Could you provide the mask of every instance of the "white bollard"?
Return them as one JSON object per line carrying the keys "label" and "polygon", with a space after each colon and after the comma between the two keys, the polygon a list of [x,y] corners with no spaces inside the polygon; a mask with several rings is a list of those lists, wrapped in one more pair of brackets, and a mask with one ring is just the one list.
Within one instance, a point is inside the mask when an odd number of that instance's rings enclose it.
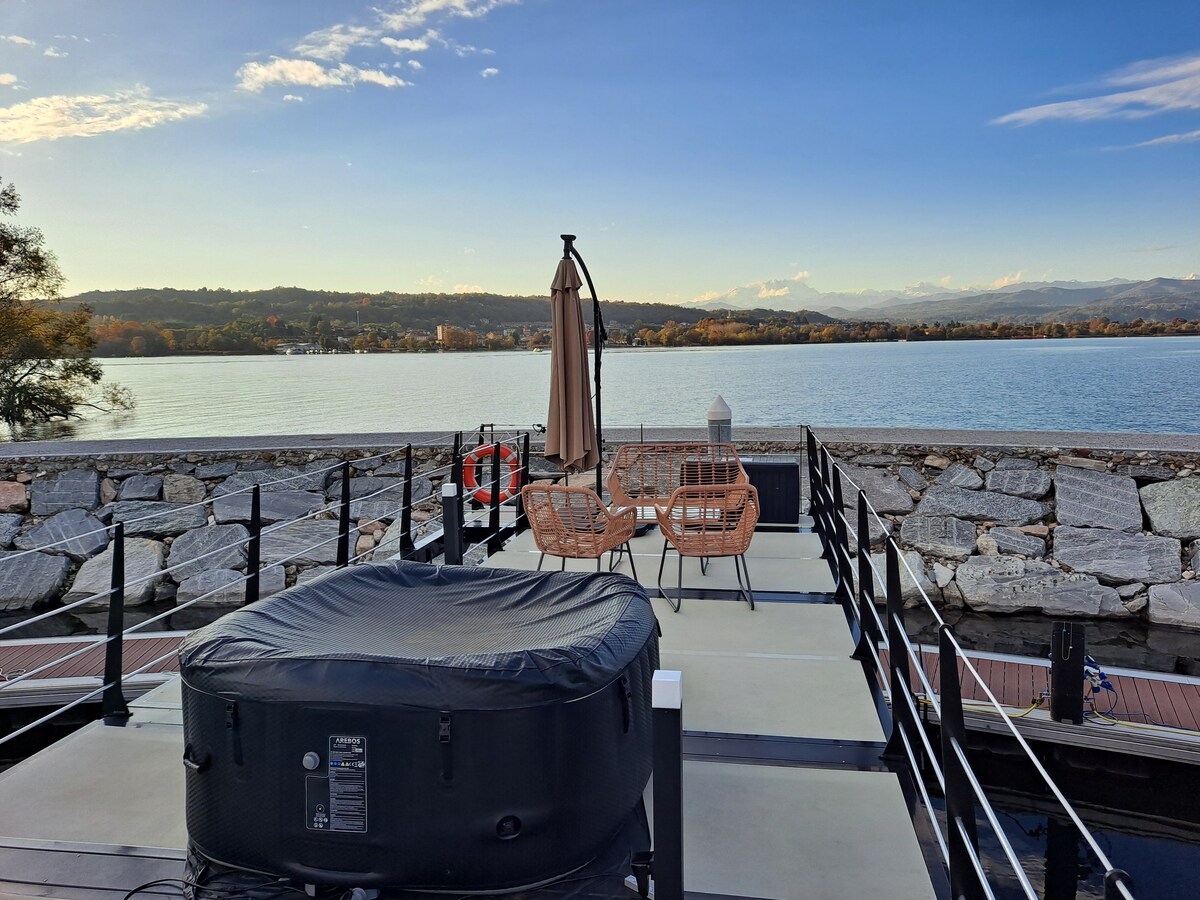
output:
{"label": "white bollard", "polygon": [[731,409],[721,395],[718,394],[707,412],[709,443],[732,443]]}

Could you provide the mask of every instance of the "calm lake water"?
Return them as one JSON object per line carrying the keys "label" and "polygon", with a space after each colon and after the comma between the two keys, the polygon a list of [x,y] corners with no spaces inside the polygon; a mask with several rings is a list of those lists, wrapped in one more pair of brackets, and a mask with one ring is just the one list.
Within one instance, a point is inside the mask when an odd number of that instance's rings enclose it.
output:
{"label": "calm lake water", "polygon": [[[1200,433],[1195,387],[1200,381],[1200,337],[771,346],[765,347],[607,350],[603,362],[603,417],[607,425],[703,425],[712,398],[720,392],[733,409],[735,425],[820,425]],[[107,377],[131,388],[139,404],[131,414],[92,416],[67,428],[42,431],[38,436],[92,439],[218,435],[467,430],[482,422],[523,425],[546,421],[550,353],[508,352],[121,359],[104,361]]]}

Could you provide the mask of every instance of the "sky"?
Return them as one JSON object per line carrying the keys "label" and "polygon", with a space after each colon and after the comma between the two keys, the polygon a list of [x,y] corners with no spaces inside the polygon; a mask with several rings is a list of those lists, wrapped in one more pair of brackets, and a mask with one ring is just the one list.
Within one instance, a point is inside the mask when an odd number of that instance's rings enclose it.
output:
{"label": "sky", "polygon": [[1200,3],[1114,0],[968,3],[775,0],[208,0],[0,0],[0,176],[22,194],[21,223],[40,227],[68,279],[67,292],[144,287],[256,289],[282,285],[349,291],[547,293],[561,249],[558,234],[571,231],[604,299],[683,302],[766,281],[799,278],[820,291],[886,290],[924,282],[954,288],[1042,280],[1183,277],[1200,268]]}

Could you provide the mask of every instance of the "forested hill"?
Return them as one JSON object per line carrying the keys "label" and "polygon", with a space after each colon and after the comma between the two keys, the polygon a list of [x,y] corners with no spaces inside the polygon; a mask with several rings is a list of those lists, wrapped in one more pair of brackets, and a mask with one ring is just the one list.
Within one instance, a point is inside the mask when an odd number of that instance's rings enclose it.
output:
{"label": "forested hill", "polygon": [[[262,320],[273,316],[281,322],[306,323],[318,318],[330,324],[397,326],[407,329],[430,330],[441,324],[485,330],[505,326],[550,325],[549,296],[526,297],[476,293],[454,294],[421,294],[334,292],[280,286],[269,290],[239,291],[220,289],[177,290],[168,288],[86,292],[66,299],[66,305],[87,304],[95,315],[127,321],[152,322],[168,328],[219,326],[237,320]],[[602,301],[606,325],[623,329],[668,323],[692,324],[721,314],[715,311],[671,304]],[[836,321],[826,315],[809,311],[781,312],[762,309],[735,311],[737,320],[752,323],[783,319],[793,324],[818,324]]]}

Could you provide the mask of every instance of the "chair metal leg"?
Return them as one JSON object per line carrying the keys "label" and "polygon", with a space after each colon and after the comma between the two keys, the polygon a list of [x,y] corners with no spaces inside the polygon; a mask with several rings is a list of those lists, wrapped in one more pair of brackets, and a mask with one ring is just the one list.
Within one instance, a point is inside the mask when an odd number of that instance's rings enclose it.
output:
{"label": "chair metal leg", "polygon": [[541,571],[542,565],[545,559],[545,553],[541,553],[539,559],[536,571]]}
{"label": "chair metal leg", "polygon": [[631,573],[634,580],[638,580],[634,559],[631,548],[627,541],[624,545],[624,551],[628,558],[630,563]]}
{"label": "chair metal leg", "polygon": [[566,557],[562,557],[561,568],[560,566],[560,571],[565,571],[566,561]]}
{"label": "chair metal leg", "polygon": [[[746,580],[744,594],[752,611],[756,608],[747,563],[744,555],[735,556],[735,570],[736,570],[740,559],[741,568],[745,573]],[[742,581],[740,571],[738,574],[739,588],[741,588]]]}
{"label": "chair metal leg", "polygon": [[679,553],[678,560],[678,571],[677,594],[677,599],[674,605],[675,612],[679,612],[681,608],[682,598],[682,581],[683,559],[683,555]]}
{"label": "chair metal leg", "polygon": [[657,587],[660,595],[669,602],[675,612],[680,612],[681,600],[682,558],[680,555],[680,599],[676,600],[669,595],[663,587],[662,581],[668,542],[664,541],[664,545],[661,558],[657,581]]}
{"label": "chair metal leg", "polygon": [[602,568],[603,554],[602,554],[596,558],[597,573],[602,572]]}
{"label": "chair metal leg", "polygon": [[700,565],[702,577],[707,575],[707,569],[709,561],[709,557],[700,557]]}

